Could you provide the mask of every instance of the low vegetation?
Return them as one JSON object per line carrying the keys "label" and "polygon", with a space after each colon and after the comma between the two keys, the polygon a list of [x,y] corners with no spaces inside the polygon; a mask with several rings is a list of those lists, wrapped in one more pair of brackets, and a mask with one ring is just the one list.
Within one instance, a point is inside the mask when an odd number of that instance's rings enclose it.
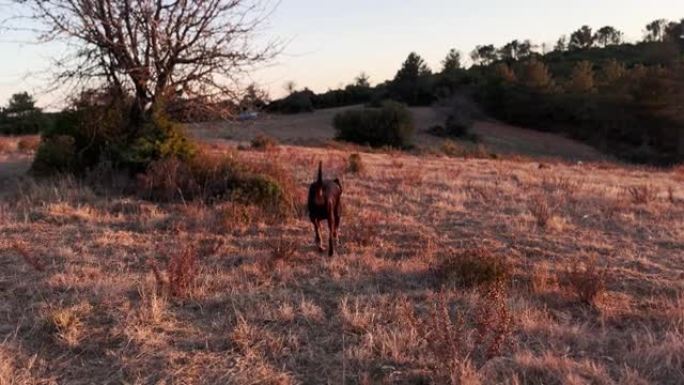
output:
{"label": "low vegetation", "polygon": [[333,124],[336,131],[336,139],[374,147],[381,147],[385,146],[397,148],[406,148],[412,146],[412,137],[414,130],[413,120],[410,112],[404,105],[394,102],[387,101],[379,108],[369,108],[344,111],[335,116]]}

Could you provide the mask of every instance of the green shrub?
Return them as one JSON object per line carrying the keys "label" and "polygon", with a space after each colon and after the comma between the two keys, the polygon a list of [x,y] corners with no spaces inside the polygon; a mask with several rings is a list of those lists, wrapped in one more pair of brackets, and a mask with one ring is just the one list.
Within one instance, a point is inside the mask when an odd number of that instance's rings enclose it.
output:
{"label": "green shrub", "polygon": [[459,138],[473,141],[477,141],[477,136],[470,133],[470,129],[473,123],[471,118],[470,118],[463,113],[456,112],[449,115],[444,126],[434,126],[429,129],[429,131],[432,135],[449,138]]}
{"label": "green shrub", "polygon": [[344,111],[336,115],[333,123],[336,130],[336,139],[376,147],[388,146],[398,148],[411,147],[414,125],[410,111],[402,104],[388,101],[383,103],[381,108],[370,108]]}
{"label": "green shrub", "polygon": [[497,255],[487,248],[481,247],[476,247],[457,251],[453,254],[447,255],[435,269],[435,274],[437,278],[442,284],[459,286],[468,288],[510,279],[511,268],[507,261],[501,256]]}
{"label": "green shrub", "polygon": [[111,163],[114,168],[125,170],[135,173],[144,171],[152,161],[168,157],[176,157],[182,159],[189,159],[194,155],[195,149],[193,144],[186,136],[181,125],[172,121],[165,117],[162,106],[158,106],[146,121],[136,129],[129,120],[130,104],[126,97],[106,92],[86,92],[72,103],[72,107],[58,114],[52,127],[42,134],[43,149],[37,152],[32,170],[40,174],[48,174],[55,171],[72,173],[82,175],[103,161]]}
{"label": "green shrub", "polygon": [[63,135],[54,135],[43,139],[37,151],[35,158],[31,167],[31,171],[35,174],[40,175],[49,175],[57,173],[68,173],[73,170],[77,161],[77,156],[75,142],[73,136]]}
{"label": "green shrub", "polygon": [[152,114],[150,121],[146,122],[138,136],[134,138],[132,143],[120,142],[113,146],[110,156],[115,164],[135,172],[142,172],[149,164],[155,160],[174,157],[184,160],[189,160],[195,155],[196,151],[195,145],[187,136],[184,131],[183,125],[170,120],[162,113],[160,108]]}
{"label": "green shrub", "polygon": [[286,114],[295,114],[315,111],[313,101],[316,95],[311,91],[306,89],[302,91],[297,91],[282,99],[274,102],[269,105],[269,110]]}

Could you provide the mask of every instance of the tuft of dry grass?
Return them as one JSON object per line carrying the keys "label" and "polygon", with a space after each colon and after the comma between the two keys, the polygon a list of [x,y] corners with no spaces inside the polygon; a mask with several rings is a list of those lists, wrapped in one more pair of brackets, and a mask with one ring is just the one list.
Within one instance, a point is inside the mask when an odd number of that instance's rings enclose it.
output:
{"label": "tuft of dry grass", "polygon": [[593,255],[584,263],[573,264],[565,273],[564,283],[573,295],[580,301],[585,304],[595,306],[597,302],[606,291],[608,269],[598,266],[598,257]]}
{"label": "tuft of dry grass", "polygon": [[546,196],[542,195],[534,195],[530,201],[529,205],[529,209],[535,220],[536,225],[541,228],[547,228],[551,221],[554,216],[553,209],[550,204]]}
{"label": "tuft of dry grass", "polygon": [[198,274],[197,257],[195,246],[186,246],[180,251],[172,254],[166,268],[165,276],[153,260],[149,260],[149,265],[153,273],[159,287],[162,291],[166,290],[170,296],[174,297],[183,298],[188,297],[193,284]]}
{"label": "tuft of dry grass", "polygon": [[50,311],[47,320],[48,324],[48,328],[52,333],[57,342],[63,343],[70,348],[74,348],[78,346],[83,335],[84,331],[84,326],[82,320],[83,314],[90,311],[90,305],[83,305],[64,308],[60,308]]}
{"label": "tuft of dry grass", "polygon": [[631,202],[635,204],[642,205],[648,204],[656,199],[659,193],[658,189],[651,185],[641,185],[637,186],[633,186],[626,188],[631,198]]}
{"label": "tuft of dry grass", "polygon": [[511,267],[504,255],[498,255],[491,250],[482,246],[470,248],[452,251],[444,257],[438,265],[434,267],[433,271],[439,282],[444,285],[454,285],[467,288],[509,280],[511,273]]}

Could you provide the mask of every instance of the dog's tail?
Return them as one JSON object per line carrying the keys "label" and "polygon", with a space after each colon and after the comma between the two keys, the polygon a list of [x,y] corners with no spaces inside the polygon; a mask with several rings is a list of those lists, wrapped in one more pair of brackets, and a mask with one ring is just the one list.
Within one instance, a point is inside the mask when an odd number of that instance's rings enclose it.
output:
{"label": "dog's tail", "polygon": [[323,161],[319,161],[318,176],[317,182],[320,183],[324,182],[323,181],[322,162]]}

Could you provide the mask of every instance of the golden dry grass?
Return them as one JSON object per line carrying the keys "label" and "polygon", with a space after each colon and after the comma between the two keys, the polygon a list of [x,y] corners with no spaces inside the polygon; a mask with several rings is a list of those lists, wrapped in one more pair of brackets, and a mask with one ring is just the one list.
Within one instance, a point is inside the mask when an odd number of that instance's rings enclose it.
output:
{"label": "golden dry grass", "polygon": [[[681,173],[599,164],[551,163],[541,170],[535,162],[361,153],[364,173],[345,173],[350,151],[281,146],[268,152],[246,151],[241,156],[277,161],[294,174],[303,200],[319,159],[324,161],[325,171],[343,176],[344,196],[340,254],[330,259],[314,250],[312,227],[304,217],[276,223],[258,218],[258,211],[240,205],[156,204],[129,197],[98,195],[81,183],[69,178],[41,181],[24,178],[4,182],[0,194],[0,384],[443,384],[684,384],[684,190]],[[483,250],[511,264],[511,278],[499,287],[463,287],[443,282],[435,270],[446,257],[472,249]],[[166,267],[171,258],[190,247],[196,252],[195,278],[184,287],[184,296],[171,296],[149,266],[151,261]],[[566,275],[594,258],[605,277],[605,290],[590,302],[581,300]]]}

